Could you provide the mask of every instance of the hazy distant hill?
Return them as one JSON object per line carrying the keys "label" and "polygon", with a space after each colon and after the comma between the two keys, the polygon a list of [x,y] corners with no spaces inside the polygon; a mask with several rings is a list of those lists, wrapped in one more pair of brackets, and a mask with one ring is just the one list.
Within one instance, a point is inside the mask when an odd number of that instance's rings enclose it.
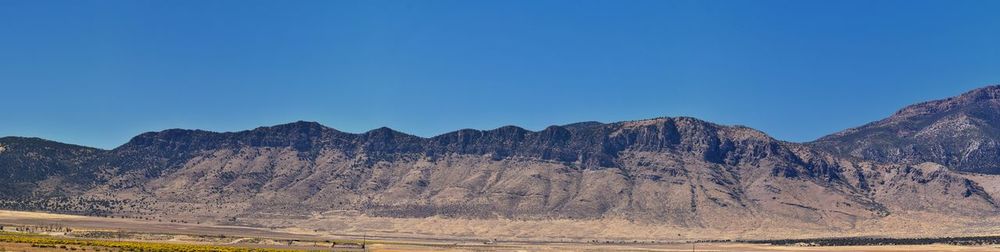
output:
{"label": "hazy distant hill", "polygon": [[[751,228],[768,224],[848,229],[861,222],[916,211],[969,217],[997,215],[999,209],[993,197],[992,180],[973,180],[958,171],[1000,173],[997,140],[999,87],[986,87],[958,97],[911,106],[886,119],[803,144],[778,141],[757,130],[739,126],[724,126],[685,117],[607,123],[588,122],[549,127],[536,133],[512,125],[491,130],[461,130],[426,139],[384,128],[358,134],[346,133],[308,121],[227,133],[176,129],[142,134],[116,149],[102,150],[25,138],[0,138],[0,173],[3,207],[85,212],[98,208],[102,214],[155,215],[188,215],[219,219],[231,217],[254,218],[263,214],[302,216],[334,210],[356,211],[374,216],[416,218],[433,216],[479,219],[499,218],[535,220],[612,218],[689,227]],[[56,198],[76,198],[72,206],[50,204]]]}

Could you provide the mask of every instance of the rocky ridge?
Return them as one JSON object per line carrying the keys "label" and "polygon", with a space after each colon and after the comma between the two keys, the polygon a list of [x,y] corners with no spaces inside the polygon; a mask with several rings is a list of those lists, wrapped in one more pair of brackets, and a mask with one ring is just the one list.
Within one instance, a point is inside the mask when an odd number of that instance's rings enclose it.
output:
{"label": "rocky ridge", "polygon": [[[0,138],[0,174],[5,181],[0,207],[83,212],[99,209],[101,214],[154,215],[185,215],[200,219],[265,218],[344,212],[399,218],[443,217],[448,218],[545,220],[554,219],[586,220],[617,219],[682,227],[744,229],[775,224],[848,231],[863,222],[916,211],[967,216],[996,216],[998,209],[992,179],[972,178],[962,172],[997,173],[996,130],[998,87],[986,87],[957,97],[909,106],[889,118],[806,143],[783,142],[748,127],[719,125],[687,117],[668,117],[612,123],[583,122],[531,131],[511,125],[490,130],[464,129],[425,139],[386,128],[356,134],[343,132],[312,122],[298,122],[237,132],[215,132],[175,129],[141,134],[116,149],[103,150],[24,138]],[[53,205],[45,199],[76,199],[77,206]]]}

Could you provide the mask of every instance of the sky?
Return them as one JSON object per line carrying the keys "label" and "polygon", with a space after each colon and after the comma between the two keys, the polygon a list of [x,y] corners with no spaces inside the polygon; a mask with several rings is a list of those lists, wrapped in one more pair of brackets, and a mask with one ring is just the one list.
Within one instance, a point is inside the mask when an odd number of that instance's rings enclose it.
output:
{"label": "sky", "polygon": [[710,1],[556,1],[540,0],[484,1],[448,0],[398,1],[145,1],[86,1],[0,0],[0,136],[29,136],[108,149],[123,144],[138,133],[175,128],[234,131],[304,120],[355,133],[385,126],[425,138],[463,128],[488,129],[514,124],[531,130],[582,121],[610,122],[668,116],[689,116],[723,124],[739,124],[759,129],[781,140],[801,142],[882,118],[909,104],[957,95],[971,89],[1000,82],[1000,1]]}

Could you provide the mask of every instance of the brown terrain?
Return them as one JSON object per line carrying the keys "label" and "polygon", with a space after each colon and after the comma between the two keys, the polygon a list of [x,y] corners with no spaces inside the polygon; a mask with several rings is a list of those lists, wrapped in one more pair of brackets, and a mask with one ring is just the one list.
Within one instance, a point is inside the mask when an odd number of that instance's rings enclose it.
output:
{"label": "brown terrain", "polygon": [[[416,236],[400,233],[387,236],[374,235],[360,236],[305,232],[297,228],[281,229],[155,222],[145,220],[123,219],[12,211],[0,211],[0,225],[6,225],[4,230],[9,231],[17,227],[72,227],[72,232],[39,232],[53,237],[71,239],[90,239],[87,233],[112,231],[121,236],[114,241],[134,241],[154,243],[206,245],[252,248],[267,248],[293,250],[331,250],[329,241],[346,244],[366,242],[368,251],[874,251],[1000,251],[1000,245],[984,245],[962,246],[943,244],[872,246],[816,246],[759,244],[719,241],[661,241],[609,240],[573,241],[561,240],[539,240],[455,238],[428,236]],[[0,251],[66,251],[66,248],[33,246],[29,243],[0,242]],[[111,248],[78,246],[69,247],[92,250],[120,251]],[[348,246],[338,246],[332,251],[366,251]]]}
{"label": "brown terrain", "polygon": [[0,208],[115,217],[178,225],[241,226],[315,236],[368,234],[384,237],[457,240],[501,239],[511,242],[569,242],[576,244],[597,240],[660,242],[733,239],[772,239],[863,236],[922,237],[996,235],[1000,222],[996,196],[1000,191],[1000,87],[990,86],[956,97],[909,106],[888,118],[806,143],[782,142],[749,127],[719,125],[684,116],[612,123],[585,122],[531,131],[512,126],[489,130],[461,130],[425,139],[385,128],[358,134],[342,132],[316,123],[300,122],[227,133],[175,129],[141,134],[119,148],[104,150],[21,137],[0,137]]}

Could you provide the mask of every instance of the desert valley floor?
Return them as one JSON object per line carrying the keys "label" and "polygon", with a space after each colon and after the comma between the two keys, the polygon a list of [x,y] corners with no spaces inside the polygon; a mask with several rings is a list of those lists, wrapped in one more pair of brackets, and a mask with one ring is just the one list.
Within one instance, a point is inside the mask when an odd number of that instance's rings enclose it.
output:
{"label": "desert valley floor", "polygon": [[[155,244],[185,244],[254,249],[317,251],[554,251],[785,251],[1000,251],[1000,245],[966,245],[962,246],[945,244],[838,246],[806,246],[806,244],[774,245],[766,243],[700,240],[677,240],[645,241],[601,240],[583,241],[567,239],[541,240],[536,239],[530,240],[524,239],[496,240],[480,237],[437,236],[401,233],[355,234],[340,234],[333,232],[317,232],[294,228],[264,228],[169,222],[12,211],[0,211],[0,223],[4,231],[0,235],[0,251],[61,251],[82,249],[102,250],[101,247],[85,246],[50,246],[5,240],[10,234],[43,235],[57,239],[78,240],[106,240],[136,242]],[[102,248],[111,251],[121,251],[125,249]],[[361,243],[367,244],[367,248],[360,248]],[[94,233],[105,235],[98,238]]]}

